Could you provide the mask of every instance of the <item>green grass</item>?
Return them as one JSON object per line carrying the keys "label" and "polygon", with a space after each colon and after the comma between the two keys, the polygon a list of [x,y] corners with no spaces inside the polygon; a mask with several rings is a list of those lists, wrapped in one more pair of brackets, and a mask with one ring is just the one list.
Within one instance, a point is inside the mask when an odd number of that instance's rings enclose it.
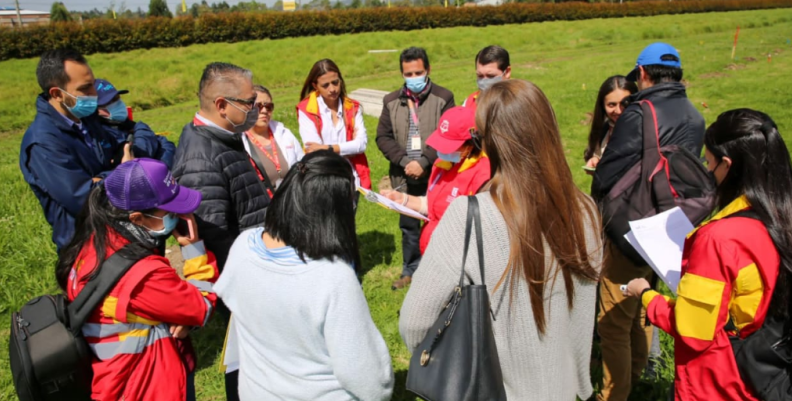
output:
{"label": "green grass", "polygon": [[[294,108],[303,79],[313,62],[326,56],[336,60],[344,73],[349,91],[363,87],[390,91],[402,84],[398,70],[398,53],[368,54],[368,49],[400,49],[413,45],[424,46],[430,54],[433,80],[455,92],[458,104],[476,88],[472,59],[479,49],[494,42],[510,50],[515,78],[529,79],[543,89],[555,108],[570,166],[578,186],[587,191],[591,179],[580,168],[588,127],[581,122],[592,109],[598,87],[608,75],[628,73],[642,47],[658,39],[670,42],[681,51],[690,98],[710,124],[724,110],[750,106],[774,117],[786,141],[792,144],[792,45],[792,9],[545,23],[478,28],[461,28],[257,41],[232,44],[208,44],[176,49],[157,49],[89,56],[89,61],[96,76],[110,79],[115,85],[132,90],[124,99],[136,107],[136,117],[175,140],[198,106],[195,94],[202,67],[212,61],[228,61],[252,69],[256,80],[272,88],[276,105],[275,117],[297,132]],[[8,322],[11,312],[36,295],[57,291],[53,276],[55,255],[48,228],[36,199],[22,179],[17,162],[22,133],[34,116],[34,98],[38,91],[35,78],[36,59],[7,61],[0,63],[0,194],[0,321]],[[391,292],[390,283],[399,276],[401,261],[398,216],[363,202],[358,215],[358,227],[365,270],[364,289],[374,319],[389,346],[397,377],[395,400],[412,400],[403,388],[409,355],[398,333],[398,311],[405,292]],[[201,363],[197,378],[199,400],[224,400],[223,381],[216,365],[225,328],[216,320],[195,335]],[[0,400],[15,399],[7,358],[8,325],[2,324],[0,334]],[[662,400],[674,372],[665,368],[660,381],[638,383],[633,400]],[[365,117],[370,139],[368,152],[375,182],[387,173],[387,164],[374,143],[377,119]],[[734,29],[741,26],[738,60],[729,60]],[[666,358],[671,361],[672,340],[664,335],[662,339]],[[602,374],[595,367],[592,380],[597,381]]]}

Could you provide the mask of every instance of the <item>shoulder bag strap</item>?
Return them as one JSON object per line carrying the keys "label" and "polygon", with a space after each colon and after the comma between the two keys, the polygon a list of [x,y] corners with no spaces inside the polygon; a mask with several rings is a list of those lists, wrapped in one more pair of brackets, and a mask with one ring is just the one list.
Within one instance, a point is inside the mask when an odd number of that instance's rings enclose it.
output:
{"label": "shoulder bag strap", "polygon": [[124,275],[139,259],[135,259],[129,258],[125,251],[127,246],[118,250],[101,264],[99,268],[99,274],[88,282],[83,288],[73,302],[69,304],[67,312],[69,317],[70,328],[74,334],[78,333],[92,311],[102,302],[112,289]]}
{"label": "shoulder bag strap", "polygon": [[471,196],[467,198],[469,199],[468,205],[466,222],[465,235],[464,245],[463,252],[462,265],[459,283],[460,288],[464,286],[465,268],[467,256],[469,248],[470,240],[471,236],[473,219],[474,215],[478,215],[478,206],[475,197]]}

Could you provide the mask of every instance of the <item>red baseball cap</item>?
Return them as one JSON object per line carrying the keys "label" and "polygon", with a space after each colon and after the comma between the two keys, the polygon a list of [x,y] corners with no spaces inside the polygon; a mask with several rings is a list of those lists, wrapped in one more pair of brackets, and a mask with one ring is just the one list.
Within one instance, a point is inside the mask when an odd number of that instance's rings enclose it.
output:
{"label": "red baseball cap", "polygon": [[425,143],[441,153],[452,153],[456,151],[468,140],[472,139],[472,133],[476,131],[475,122],[475,108],[469,107],[456,106],[446,111],[441,117],[437,128],[427,140]]}

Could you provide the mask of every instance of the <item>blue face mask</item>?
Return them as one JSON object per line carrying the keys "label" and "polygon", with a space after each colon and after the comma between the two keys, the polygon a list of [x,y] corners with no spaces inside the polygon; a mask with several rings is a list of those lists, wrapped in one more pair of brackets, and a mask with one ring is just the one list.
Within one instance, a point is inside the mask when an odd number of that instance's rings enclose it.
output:
{"label": "blue face mask", "polygon": [[448,154],[439,152],[437,152],[438,157],[442,160],[454,163],[457,163],[461,161],[461,153],[460,151],[456,151]]}
{"label": "blue face mask", "polygon": [[77,100],[76,101],[75,105],[71,107],[64,105],[65,108],[74,116],[79,119],[89,116],[95,112],[97,108],[97,96],[75,96],[69,93],[64,90],[59,88],[62,92]]}
{"label": "blue face mask", "polygon": [[405,78],[405,82],[406,86],[412,93],[416,94],[422,92],[425,88],[427,84],[427,79],[426,75],[417,77]]}
{"label": "blue face mask", "polygon": [[128,115],[127,108],[125,104],[122,100],[119,100],[106,106],[106,111],[110,114],[109,119],[113,121],[119,122],[123,122],[128,119]]}
{"label": "blue face mask", "polygon": [[163,237],[167,236],[174,230],[178,223],[178,216],[173,213],[169,213],[162,217],[145,214],[144,215],[149,217],[158,219],[162,220],[164,225],[163,229],[159,230],[152,230],[147,227],[149,234],[153,237]]}

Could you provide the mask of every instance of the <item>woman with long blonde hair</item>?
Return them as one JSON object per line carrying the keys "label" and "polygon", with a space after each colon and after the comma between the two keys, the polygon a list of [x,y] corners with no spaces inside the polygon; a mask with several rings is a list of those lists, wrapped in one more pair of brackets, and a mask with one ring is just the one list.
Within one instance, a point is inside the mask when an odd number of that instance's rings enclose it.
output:
{"label": "woman with long blonde hair", "polygon": [[[529,81],[511,80],[493,85],[478,98],[476,121],[493,173],[490,185],[477,195],[483,227],[485,285],[492,290],[493,329],[508,399],[531,400],[574,400],[576,396],[586,400],[592,393],[589,365],[596,297],[596,287],[602,256],[601,224],[594,202],[576,187],[566,160],[554,112],[543,92]],[[468,199],[458,199],[451,204],[433,235],[401,310],[400,331],[407,346],[414,351],[441,312],[448,295],[458,283],[468,203]],[[469,253],[465,266],[466,273],[473,283],[481,284],[478,255],[474,251]]]}

